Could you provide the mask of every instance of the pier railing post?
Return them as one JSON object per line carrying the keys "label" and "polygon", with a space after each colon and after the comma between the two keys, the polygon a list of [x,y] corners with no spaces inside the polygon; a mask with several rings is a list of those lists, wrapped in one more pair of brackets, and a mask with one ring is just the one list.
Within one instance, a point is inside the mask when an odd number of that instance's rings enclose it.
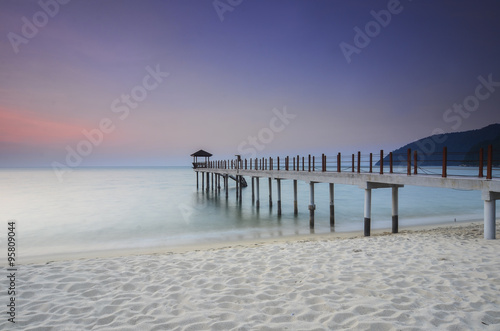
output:
{"label": "pier railing post", "polygon": [[354,174],[355,170],[355,154],[352,154],[352,171]]}
{"label": "pier railing post", "polygon": [[294,156],[293,158],[293,171],[297,170],[296,169],[296,160]]}
{"label": "pier railing post", "polygon": [[478,176],[479,178],[483,178],[483,174],[484,160],[484,149],[482,148],[480,148],[479,155],[479,172]]}
{"label": "pier railing post", "polygon": [[305,157],[302,157],[302,171],[305,171]]}
{"label": "pier railing post", "polygon": [[380,174],[384,174],[384,163],[383,158],[384,160],[384,154],[383,150],[380,150]]}
{"label": "pier railing post", "polygon": [[277,169],[279,172],[280,168],[280,159],[278,155],[277,160]]}
{"label": "pier railing post", "polygon": [[312,171],[315,171],[315,156],[313,156],[312,163]]}
{"label": "pier railing post", "polygon": [[372,169],[373,157],[373,153],[370,153],[369,156],[369,172],[372,173]]}
{"label": "pier railing post", "polygon": [[407,175],[410,176],[411,174],[411,149],[408,149],[407,152]]}
{"label": "pier railing post", "polygon": [[488,151],[487,168],[487,179],[491,180],[492,178],[492,173],[493,155],[493,147],[494,146],[490,145],[488,147]]}
{"label": "pier railing post", "polygon": [[447,147],[443,147],[442,165],[442,177],[445,178],[447,177]]}
{"label": "pier railing post", "polygon": [[417,175],[417,171],[418,155],[417,150],[415,150],[414,153],[414,174]]}
{"label": "pier railing post", "polygon": [[340,151],[337,155],[337,172],[340,173],[341,171],[341,155]]}
{"label": "pier railing post", "polygon": [[310,173],[311,169],[311,156],[309,153],[308,160],[308,170]]}
{"label": "pier railing post", "polygon": [[390,168],[390,172],[392,175],[393,171],[393,154],[391,151],[389,155]]}
{"label": "pier railing post", "polygon": [[359,151],[358,150],[357,166],[357,173],[360,173],[361,157],[361,152]]}

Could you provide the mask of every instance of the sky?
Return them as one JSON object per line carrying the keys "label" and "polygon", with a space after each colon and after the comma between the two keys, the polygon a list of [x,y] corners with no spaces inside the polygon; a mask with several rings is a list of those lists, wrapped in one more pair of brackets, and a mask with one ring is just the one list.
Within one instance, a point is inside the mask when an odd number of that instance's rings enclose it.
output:
{"label": "sky", "polygon": [[434,133],[464,131],[500,122],[500,1],[424,0],[345,1],[307,0],[71,0],[0,0],[0,167],[164,166],[191,164],[190,154],[202,148],[213,153],[215,158],[281,156],[303,154],[326,154],[389,151]]}

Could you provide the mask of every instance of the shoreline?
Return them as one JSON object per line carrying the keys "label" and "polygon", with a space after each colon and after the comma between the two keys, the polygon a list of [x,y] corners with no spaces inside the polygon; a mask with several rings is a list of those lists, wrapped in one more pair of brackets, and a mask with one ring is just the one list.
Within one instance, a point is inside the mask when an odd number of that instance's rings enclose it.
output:
{"label": "shoreline", "polygon": [[[88,251],[80,253],[63,253],[55,255],[32,256],[22,257],[18,265],[43,264],[62,261],[81,260],[101,258],[110,258],[147,255],[177,254],[195,251],[215,250],[233,247],[250,247],[278,243],[288,243],[306,241],[335,240],[340,239],[364,238],[363,230],[356,231],[335,232],[277,236],[256,239],[252,238],[246,239],[210,242],[182,244],[175,246],[157,246],[153,247],[109,250]],[[471,225],[483,224],[483,220],[467,220],[469,221],[450,222],[420,225],[399,226],[399,234],[392,234],[390,228],[371,229],[371,236],[390,235],[396,235],[409,232],[431,230],[443,227],[464,227]]]}

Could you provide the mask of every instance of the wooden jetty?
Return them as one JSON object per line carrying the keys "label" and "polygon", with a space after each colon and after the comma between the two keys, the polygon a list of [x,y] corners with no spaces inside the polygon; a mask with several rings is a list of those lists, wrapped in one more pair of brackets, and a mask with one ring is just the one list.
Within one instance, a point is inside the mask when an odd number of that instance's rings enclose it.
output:
{"label": "wooden jetty", "polygon": [[[328,157],[323,153],[317,162],[316,157],[310,155],[289,157],[242,159],[237,155],[237,159],[210,161],[208,153],[199,156],[208,157],[202,165],[196,159],[193,165],[199,189],[198,174],[202,173],[202,190],[204,190],[206,176],[206,190],[215,189],[220,191],[222,178],[226,198],[228,198],[228,181],[231,177],[236,183],[236,199],[241,203],[244,176],[251,177],[252,200],[255,204],[255,208],[260,208],[260,178],[268,179],[269,191],[269,205],[272,206],[272,182],[276,182],[278,216],[282,214],[281,201],[281,181],[286,180],[293,180],[294,200],[294,214],[298,214],[297,191],[297,181],[301,180],[309,184],[310,196],[308,208],[310,216],[310,228],[314,227],[315,202],[314,189],[316,183],[329,183],[330,225],[335,226],[334,184],[355,185],[364,190],[364,234],[369,237],[371,228],[371,194],[373,189],[388,188],[392,190],[392,232],[397,234],[399,225],[398,190],[406,185],[424,186],[465,190],[481,190],[484,203],[484,239],[496,239],[496,200],[500,199],[500,178],[493,175],[493,150],[491,144],[487,151],[486,166],[483,149],[479,151],[477,160],[470,160],[477,170],[477,176],[451,175],[447,173],[453,162],[453,153],[448,153],[446,146],[440,156],[439,173],[429,174],[426,169],[419,166],[419,161],[426,157],[415,151],[408,150],[406,155],[397,157],[390,152],[385,166],[383,149],[377,157],[379,162],[374,163],[374,153],[362,156],[360,152],[344,157],[339,153],[334,157]],[[471,170],[471,166],[463,169]],[[486,176],[483,174],[486,167]]]}

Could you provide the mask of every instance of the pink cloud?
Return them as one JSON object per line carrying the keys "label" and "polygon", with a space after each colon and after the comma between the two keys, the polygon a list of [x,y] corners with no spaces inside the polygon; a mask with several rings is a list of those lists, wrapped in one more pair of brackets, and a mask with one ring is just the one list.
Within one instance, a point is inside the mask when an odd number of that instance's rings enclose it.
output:
{"label": "pink cloud", "polygon": [[70,123],[65,123],[43,118],[32,113],[33,112],[22,111],[0,108],[0,142],[32,143],[37,144],[41,144],[72,140],[81,136],[81,133],[84,128],[82,126]]}

